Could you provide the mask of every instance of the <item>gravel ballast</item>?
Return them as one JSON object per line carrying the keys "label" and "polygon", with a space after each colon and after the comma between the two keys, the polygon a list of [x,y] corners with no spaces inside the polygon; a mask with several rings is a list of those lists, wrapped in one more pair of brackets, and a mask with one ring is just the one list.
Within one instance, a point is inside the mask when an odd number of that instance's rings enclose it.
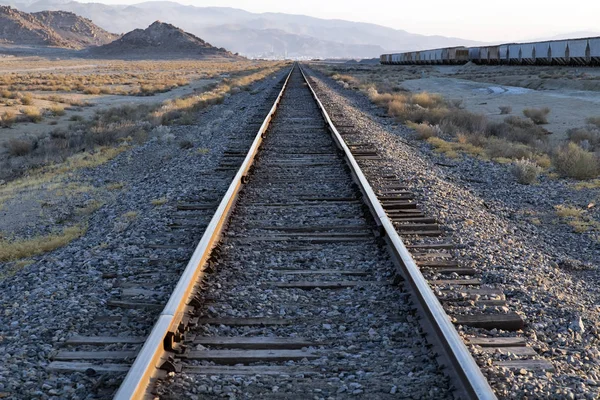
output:
{"label": "gravel ballast", "polygon": [[[428,344],[412,305],[410,296],[401,285],[394,285],[395,267],[385,247],[374,234],[375,222],[363,207],[358,190],[328,131],[300,72],[296,69],[263,142],[254,170],[240,194],[232,219],[225,232],[219,255],[199,294],[204,300],[197,310],[202,321],[189,334],[195,338],[228,337],[234,342],[246,338],[284,338],[305,341],[299,359],[278,361],[263,358],[253,361],[234,360],[240,369],[246,367],[249,374],[211,373],[206,370],[222,367],[218,362],[181,357],[183,372],[158,383],[158,395],[164,399],[225,397],[249,399],[334,399],[357,398],[382,399],[402,398],[419,399],[445,399],[453,397],[451,383],[436,360],[436,354]],[[276,318],[286,323],[267,325],[232,324],[222,321],[209,323],[204,319],[225,318]],[[199,345],[191,341],[185,344],[200,356],[219,351],[221,347]],[[283,373],[271,376],[260,372],[265,367],[280,368]]]}
{"label": "gravel ballast", "polygon": [[[334,103],[344,109],[345,118],[377,148],[383,160],[375,161],[381,169],[398,174],[429,216],[436,217],[449,237],[462,248],[457,253],[462,264],[482,271],[484,284],[490,284],[506,293],[509,308],[522,316],[527,323],[523,335],[542,358],[552,363],[554,371],[509,370],[492,366],[492,361],[518,358],[496,354],[476,354],[477,361],[500,398],[595,398],[599,395],[600,353],[597,348],[599,327],[598,308],[600,293],[596,268],[600,257],[600,247],[592,234],[577,234],[566,225],[558,223],[553,206],[569,202],[585,207],[598,192],[584,190],[574,193],[571,182],[542,177],[539,186],[527,186],[516,183],[507,166],[466,157],[459,161],[449,160],[433,152],[428,145],[416,140],[413,132],[383,115],[385,111],[371,103],[365,94],[343,87],[318,71],[311,71],[317,91],[325,105]],[[489,336],[505,336],[506,332],[476,330]],[[457,327],[462,334],[469,335],[475,331],[465,327]],[[541,224],[531,222],[531,214],[541,216]]]}

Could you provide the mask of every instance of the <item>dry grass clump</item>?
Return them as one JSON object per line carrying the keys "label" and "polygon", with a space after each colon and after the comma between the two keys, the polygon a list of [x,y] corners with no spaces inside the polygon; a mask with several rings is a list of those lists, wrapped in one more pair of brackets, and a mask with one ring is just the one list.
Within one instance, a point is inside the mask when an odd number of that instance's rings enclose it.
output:
{"label": "dry grass clump", "polygon": [[600,128],[600,116],[595,116],[597,117],[589,117],[586,121],[587,123],[596,127],[596,128]]}
{"label": "dry grass clump", "polygon": [[566,218],[568,217],[579,218],[583,215],[584,211],[583,209],[577,208],[572,206],[558,205],[556,207],[555,205],[556,214],[560,217]]}
{"label": "dry grass clump", "polygon": [[518,183],[528,185],[534,183],[537,179],[542,169],[534,162],[530,160],[524,158],[514,162],[511,167],[511,172],[515,177]]}
{"label": "dry grass clump", "polygon": [[38,123],[42,121],[43,117],[39,109],[34,107],[26,107],[21,110],[21,112],[25,121],[29,122]]}
{"label": "dry grass clump", "polygon": [[419,139],[427,139],[431,137],[438,136],[439,132],[439,127],[430,125],[426,123],[416,124],[410,123],[406,125],[415,130]]}
{"label": "dry grass clump", "polygon": [[76,226],[65,227],[62,231],[46,235],[33,237],[33,238],[10,241],[4,239],[0,240],[0,262],[5,262],[12,261],[45,253],[64,246],[85,234],[87,227],[83,225],[74,225]]}
{"label": "dry grass clump", "polygon": [[600,230],[600,222],[596,221],[588,215],[585,210],[569,205],[555,205],[556,215],[558,216],[572,228],[576,233],[583,233],[592,230],[596,231]]}
{"label": "dry grass clump", "polygon": [[106,184],[106,189],[110,191],[115,191],[123,189],[125,187],[125,183],[123,182],[115,182],[107,185]]}
{"label": "dry grass clump", "polygon": [[510,106],[500,106],[499,108],[501,116],[502,115],[511,114],[512,112],[512,107]]}
{"label": "dry grass clump", "polygon": [[600,165],[598,159],[595,154],[585,150],[576,144],[571,142],[558,148],[554,155],[554,165],[558,173],[563,176],[580,180],[595,178],[600,174]]}
{"label": "dry grass clump", "polygon": [[475,157],[486,159],[487,157],[484,149],[466,142],[452,142],[444,140],[438,137],[431,137],[426,141],[433,146],[435,152],[443,154],[448,157],[455,159],[460,157],[460,152],[465,153]]}
{"label": "dry grass clump", "polygon": [[89,88],[85,88],[83,91],[84,94],[94,95],[98,95],[101,93],[101,89],[98,87],[87,87]]}
{"label": "dry grass clump", "polygon": [[529,145],[535,147],[546,140],[547,135],[547,131],[543,128],[534,124],[532,121],[514,116],[510,116],[505,118],[503,122],[497,122],[489,123],[487,127],[487,131],[490,135],[506,139],[510,141]]}
{"label": "dry grass clump", "polygon": [[595,151],[600,149],[600,131],[594,129],[582,128],[577,128],[575,129],[570,129],[567,133],[568,137],[570,141],[577,144],[585,150],[591,151]]}
{"label": "dry grass clump", "polygon": [[349,87],[358,88],[361,82],[356,78],[355,77],[350,75],[335,74],[331,77],[339,83],[346,88],[351,88]]}
{"label": "dry grass clump", "polygon": [[138,212],[136,211],[130,211],[123,214],[123,218],[124,218],[129,221],[132,221],[136,219],[138,215]]}
{"label": "dry grass clump", "polygon": [[436,94],[430,94],[425,92],[415,94],[393,93],[385,93],[381,94],[373,88],[369,88],[369,93],[370,99],[376,104],[387,107],[389,115],[394,117],[401,122],[427,123],[433,125],[439,124],[450,112],[449,105],[445,103],[440,95]]}
{"label": "dry grass clump", "polygon": [[49,108],[49,112],[54,116],[61,116],[65,115],[65,110],[63,106],[58,105],[54,105]]}
{"label": "dry grass clump", "polygon": [[547,124],[548,122],[547,117],[551,110],[547,106],[543,108],[528,108],[523,110],[524,116],[531,119],[536,125]]}
{"label": "dry grass clump", "polygon": [[24,156],[30,153],[34,148],[35,143],[31,140],[27,139],[11,139],[4,144],[7,149],[10,155],[16,157],[20,156]]}
{"label": "dry grass clump", "polygon": [[15,113],[11,111],[5,111],[1,116],[0,121],[0,125],[5,128],[9,128],[15,123],[17,118]]}
{"label": "dry grass clump", "polygon": [[154,206],[160,206],[165,204],[168,202],[168,198],[166,197],[163,197],[159,198],[151,200],[151,204]]}
{"label": "dry grass clump", "polygon": [[514,160],[524,159],[529,159],[533,157],[531,148],[521,143],[515,143],[503,138],[491,137],[486,141],[486,151],[490,158],[494,159],[497,158],[504,158]]}
{"label": "dry grass clump", "polygon": [[33,104],[33,100],[34,102],[32,95],[29,93],[24,94],[26,95],[21,95],[19,98],[20,101],[22,105],[28,106]]}

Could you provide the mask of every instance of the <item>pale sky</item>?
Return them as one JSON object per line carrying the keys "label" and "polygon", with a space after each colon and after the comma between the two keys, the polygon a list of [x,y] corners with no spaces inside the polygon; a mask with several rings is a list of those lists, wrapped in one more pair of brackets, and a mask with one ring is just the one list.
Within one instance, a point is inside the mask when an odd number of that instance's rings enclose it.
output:
{"label": "pale sky", "polygon": [[[504,42],[514,40],[530,39],[577,31],[600,31],[600,24],[598,18],[600,14],[600,1],[596,0],[549,1],[537,0],[442,0],[395,0],[391,1],[377,0],[346,1],[338,0],[302,0],[298,1],[268,0],[178,0],[179,3],[198,6],[217,6],[238,8],[253,12],[277,12],[307,15],[322,18],[335,18],[374,23],[419,34],[451,36],[474,40]],[[141,0],[94,0],[98,2],[116,4],[134,4]]]}

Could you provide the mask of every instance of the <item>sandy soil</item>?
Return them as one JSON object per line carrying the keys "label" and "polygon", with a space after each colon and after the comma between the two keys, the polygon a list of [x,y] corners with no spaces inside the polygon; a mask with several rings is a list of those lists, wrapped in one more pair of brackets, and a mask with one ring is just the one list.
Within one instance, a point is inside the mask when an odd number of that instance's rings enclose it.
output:
{"label": "sandy soil", "polygon": [[[203,89],[217,80],[214,79],[198,79],[187,85],[162,93],[157,93],[151,96],[98,95],[89,95],[74,93],[67,94],[57,93],[61,98],[72,100],[79,100],[92,104],[88,107],[71,107],[65,105],[66,115],[59,117],[45,117],[41,123],[19,123],[8,129],[0,129],[0,153],[3,149],[1,144],[11,139],[24,136],[41,137],[56,129],[68,127],[73,122],[69,119],[75,115],[88,119],[92,117],[96,112],[119,106],[130,105],[161,103],[168,99],[181,97]],[[36,98],[34,105],[41,108],[46,108],[56,103]],[[43,98],[56,93],[48,92],[29,92],[36,97]],[[1,112],[11,109],[16,113],[22,106],[2,107]]]}
{"label": "sandy soil", "polygon": [[569,129],[584,126],[588,117],[600,115],[600,93],[592,91],[580,91],[567,89],[557,90],[534,90],[521,87],[508,86],[491,83],[484,83],[449,77],[435,77],[430,73],[426,73],[422,79],[409,80],[402,82],[402,86],[412,92],[426,91],[441,94],[448,99],[461,99],[465,108],[473,112],[485,114],[492,120],[501,121],[507,115],[500,115],[499,106],[512,106],[512,115],[523,116],[522,111],[526,108],[534,108],[549,107],[551,112],[548,118],[549,123],[543,127],[554,134],[549,137],[553,140],[560,140],[566,138],[566,133]]}

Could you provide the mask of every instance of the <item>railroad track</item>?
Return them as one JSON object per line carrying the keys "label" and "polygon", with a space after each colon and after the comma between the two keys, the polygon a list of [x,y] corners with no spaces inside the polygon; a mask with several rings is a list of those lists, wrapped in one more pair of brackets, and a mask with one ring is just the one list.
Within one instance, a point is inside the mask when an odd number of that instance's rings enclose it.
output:
{"label": "railroad track", "polygon": [[[377,159],[376,149],[344,141],[298,66],[293,68],[250,147],[244,140],[226,152],[232,160],[218,168],[239,169],[149,336],[145,339],[120,337],[78,338],[71,346],[131,344],[131,351],[64,351],[60,362],[77,359],[90,369],[111,372],[128,372],[114,398],[120,399],[143,398],[157,393],[163,398],[236,394],[258,398],[303,398],[357,395],[367,398],[391,398],[406,393],[418,398],[496,398],[418,267],[437,267],[415,263],[397,232],[424,237],[440,235],[439,228],[419,211],[411,196],[394,176],[380,177],[387,190],[376,195],[357,163]],[[412,243],[411,249],[421,254],[433,254],[451,245],[445,242]],[[180,206],[188,211],[210,208],[204,203],[196,202]],[[441,273],[457,274],[456,266],[446,265]],[[198,224],[192,219],[180,219],[179,227]],[[133,360],[133,365],[110,362]]]}

